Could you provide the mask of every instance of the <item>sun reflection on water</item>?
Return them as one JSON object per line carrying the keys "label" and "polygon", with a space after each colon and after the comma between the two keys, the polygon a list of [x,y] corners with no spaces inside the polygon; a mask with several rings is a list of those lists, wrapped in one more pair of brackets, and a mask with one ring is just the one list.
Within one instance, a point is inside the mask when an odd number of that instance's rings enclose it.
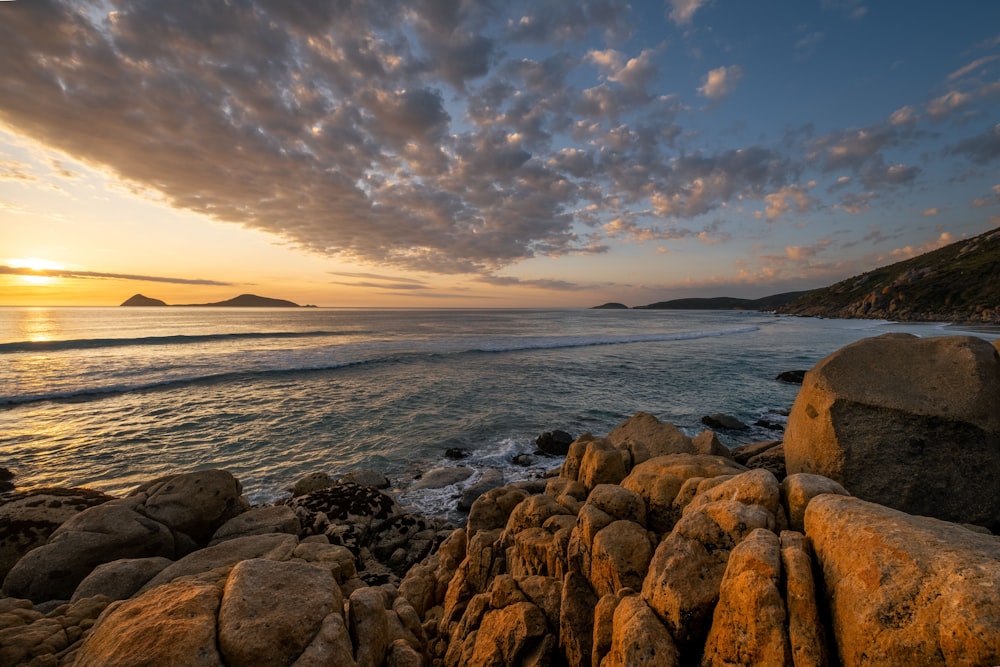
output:
{"label": "sun reflection on water", "polygon": [[19,322],[20,340],[35,342],[41,342],[54,340],[58,330],[57,322],[51,309],[38,307],[23,310]]}

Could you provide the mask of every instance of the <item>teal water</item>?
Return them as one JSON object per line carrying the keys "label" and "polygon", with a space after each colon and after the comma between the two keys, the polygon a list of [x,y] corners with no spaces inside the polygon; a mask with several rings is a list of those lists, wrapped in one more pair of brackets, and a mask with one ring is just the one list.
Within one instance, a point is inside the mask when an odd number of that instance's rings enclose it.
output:
{"label": "teal water", "polygon": [[[773,421],[791,406],[798,388],[772,379],[781,371],[808,368],[835,349],[866,336],[903,331],[925,336],[965,333],[942,325],[900,325],[887,322],[778,317],[757,313],[678,311],[635,311],[247,309],[0,308],[0,465],[17,470],[16,484],[85,486],[122,494],[143,479],[196,468],[225,467],[238,476],[252,502],[273,500],[305,473],[321,470],[334,474],[367,467],[382,471],[401,489],[420,471],[448,463],[443,451],[454,446],[471,450],[466,463],[477,470],[500,467],[511,479],[536,474],[560,462],[542,458],[529,469],[511,465],[513,455],[532,451],[535,436],[550,429],[604,434],[634,412],[644,410],[696,434],[703,414],[725,412],[751,423],[763,417]],[[432,512],[454,488],[410,499]],[[724,436],[726,444],[781,435],[758,427],[738,437]]]}

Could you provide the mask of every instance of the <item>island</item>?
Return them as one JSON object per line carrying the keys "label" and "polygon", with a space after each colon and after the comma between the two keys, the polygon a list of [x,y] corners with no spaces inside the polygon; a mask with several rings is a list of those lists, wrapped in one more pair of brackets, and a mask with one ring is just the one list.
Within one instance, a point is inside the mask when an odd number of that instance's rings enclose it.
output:
{"label": "island", "polygon": [[[246,307],[263,308],[292,307],[296,308],[305,307],[316,307],[314,306],[302,306],[288,300],[265,297],[251,294],[243,294],[228,300],[218,302],[199,304],[177,304],[177,307]],[[141,294],[135,294],[120,305],[124,307],[170,306],[161,300],[147,297]]]}

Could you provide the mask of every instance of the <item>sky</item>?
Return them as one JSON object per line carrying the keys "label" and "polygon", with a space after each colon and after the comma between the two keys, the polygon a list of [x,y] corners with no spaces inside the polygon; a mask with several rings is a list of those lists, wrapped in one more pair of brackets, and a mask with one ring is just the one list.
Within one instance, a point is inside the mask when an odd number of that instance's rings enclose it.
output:
{"label": "sky", "polygon": [[614,300],[632,306],[691,296],[760,296],[822,286],[1000,226],[1000,3],[977,0],[663,0],[637,1],[309,0],[296,1],[2,0],[0,4],[0,305],[116,305],[137,292],[172,303],[206,303],[251,293],[327,307],[587,307]]}

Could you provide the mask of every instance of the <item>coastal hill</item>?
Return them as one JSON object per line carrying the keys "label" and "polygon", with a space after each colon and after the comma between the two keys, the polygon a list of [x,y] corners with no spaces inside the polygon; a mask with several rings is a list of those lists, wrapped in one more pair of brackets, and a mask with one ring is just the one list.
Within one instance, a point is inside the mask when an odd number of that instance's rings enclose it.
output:
{"label": "coastal hill", "polygon": [[887,319],[898,321],[946,321],[972,323],[1000,324],[1000,230],[995,229],[982,235],[956,242],[934,251],[853,277],[828,287],[810,291],[777,309],[778,313],[836,318]]}
{"label": "coastal hill", "polygon": [[636,306],[635,309],[664,309],[687,310],[773,310],[788,303],[805,294],[804,290],[767,296],[759,299],[750,299],[730,297],[698,298],[685,298],[659,302],[643,306]]}
{"label": "coastal hill", "polygon": [[[303,307],[291,301],[259,296],[251,294],[244,294],[228,300],[218,302],[201,304],[177,304],[183,307],[264,307],[268,308],[279,307]],[[139,306],[168,306],[162,300],[150,298],[140,294],[136,294],[120,305],[124,307]]]}

